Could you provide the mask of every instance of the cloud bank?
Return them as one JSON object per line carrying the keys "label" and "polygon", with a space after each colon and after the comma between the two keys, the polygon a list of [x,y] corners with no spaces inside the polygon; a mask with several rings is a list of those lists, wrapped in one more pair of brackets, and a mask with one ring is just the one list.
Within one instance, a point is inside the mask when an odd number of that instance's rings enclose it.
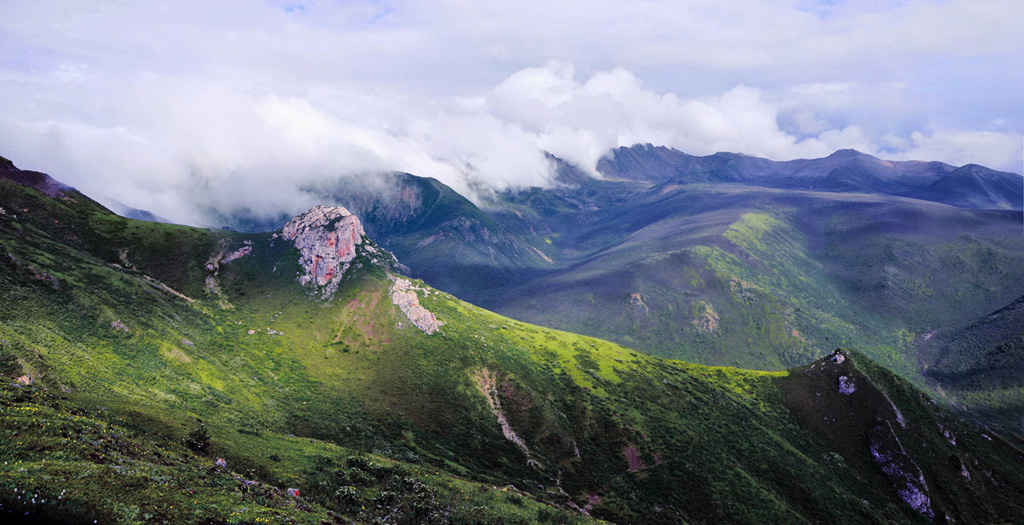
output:
{"label": "cloud bank", "polygon": [[678,2],[450,3],[428,6],[418,2],[123,2],[112,0],[92,2],[8,2],[0,7],[0,40],[10,52],[0,58],[0,152],[24,168],[46,171],[94,196],[111,198],[181,222],[204,224],[209,208],[227,211],[244,207],[266,216],[296,212],[314,204],[301,188],[329,178],[399,171],[435,177],[475,200],[503,188],[551,184],[547,151],[593,173],[598,159],[613,147],[649,142],[700,155],[728,150],[780,160],[824,156],[839,148],[853,148],[885,158],[938,160],[957,165],[973,162],[1020,173],[1024,113],[1013,80],[1022,80],[1024,4],[1014,1],[815,2],[808,0],[738,3]]}

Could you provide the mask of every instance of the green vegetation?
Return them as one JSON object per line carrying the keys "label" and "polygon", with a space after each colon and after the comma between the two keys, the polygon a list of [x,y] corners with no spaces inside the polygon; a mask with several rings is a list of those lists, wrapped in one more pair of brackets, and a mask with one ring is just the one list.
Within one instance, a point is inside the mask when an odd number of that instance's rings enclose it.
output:
{"label": "green vegetation", "polygon": [[942,396],[970,414],[978,414],[989,424],[1014,437],[1018,443],[1024,442],[1024,376],[1019,372],[1024,366],[1024,298],[1020,298],[1007,306],[955,329],[934,332],[917,344],[918,353],[926,369],[926,377],[935,383]]}
{"label": "green vegetation", "polygon": [[[927,385],[912,349],[921,335],[943,327],[951,327],[1005,305],[1020,295],[1020,288],[1006,283],[1024,283],[1024,249],[1013,212],[960,209],[917,201],[858,194],[774,190],[755,186],[695,183],[646,186],[604,180],[572,190],[537,190],[510,203],[539,231],[556,230],[563,234],[552,238],[564,257],[552,271],[494,292],[480,304],[502,314],[534,323],[608,339],[652,354],[710,364],[778,371],[807,362],[821,348],[841,346],[859,350],[916,384]],[[529,209],[551,212],[529,214]]]}
{"label": "green vegetation", "polygon": [[[316,522],[399,523],[585,523],[603,519],[617,523],[912,522],[924,519],[901,500],[864,448],[851,448],[805,419],[795,398],[835,397],[836,384],[790,372],[761,372],[696,365],[641,354],[613,343],[522,323],[473,306],[417,282],[420,303],[445,324],[432,336],[419,331],[390,300],[391,270],[359,256],[330,301],[297,284],[297,250],[272,234],[241,234],[131,221],[115,217],[81,196],[56,200],[0,180],[0,204],[6,210],[29,210],[0,217],[0,290],[6,305],[0,312],[0,435],[4,440],[0,508],[41,520],[194,523]],[[1024,476],[1018,450],[961,421],[858,353],[850,356],[860,385],[879,384],[909,421],[900,436],[928,479],[933,507],[961,521],[994,521],[1020,515]],[[735,236],[750,235],[750,254],[785,226],[785,220],[756,217],[737,226]],[[745,287],[733,289],[714,270],[680,276],[744,300]],[[252,253],[218,267],[215,256],[244,246]],[[639,320],[651,302],[643,291],[630,307]],[[976,478],[967,480],[949,458],[969,462]],[[785,291],[796,274],[758,285]],[[972,448],[963,450],[942,437],[943,427]],[[726,300],[707,301],[723,319]],[[871,414],[882,413],[877,398],[868,398]],[[977,499],[993,505],[960,506]]]}

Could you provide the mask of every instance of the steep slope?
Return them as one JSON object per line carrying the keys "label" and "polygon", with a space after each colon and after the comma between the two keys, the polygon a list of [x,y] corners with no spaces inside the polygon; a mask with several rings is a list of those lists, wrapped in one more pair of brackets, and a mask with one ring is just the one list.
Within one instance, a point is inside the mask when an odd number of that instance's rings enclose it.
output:
{"label": "steep slope", "polygon": [[321,186],[315,193],[320,200],[347,207],[361,219],[371,237],[381,240],[382,246],[395,254],[401,262],[410,268],[412,277],[421,278],[452,293],[473,298],[483,291],[519,281],[551,267],[552,247],[536,234],[514,223],[496,220],[468,200],[437,180],[403,173],[394,173],[386,176],[372,188],[340,180],[336,186]]}
{"label": "steep slope", "polygon": [[[374,384],[374,376],[328,388],[320,373],[360,372],[343,361],[325,367],[323,352],[347,354],[351,340],[317,335],[342,319],[364,328],[378,312],[320,298],[344,280],[349,294],[359,295],[353,274],[387,302],[379,320],[388,331],[395,330],[395,315],[415,315],[414,304],[392,304],[383,274],[390,256],[365,239],[340,236],[354,227],[350,216],[326,211],[279,234],[254,236],[119,219],[89,200],[50,197],[3,180],[0,185],[2,207],[19,211],[0,215],[0,244],[4,249],[0,284],[5,300],[0,312],[0,346],[6,383],[14,383],[15,400],[2,429],[13,445],[4,449],[2,509],[24,511],[33,519],[130,521],[168,516],[173,522],[251,521],[258,517],[274,521],[321,522],[329,511],[368,523],[400,512],[407,522],[577,521],[568,513],[524,495],[509,494],[465,480],[469,472],[462,467],[442,472],[423,466],[407,420],[383,408],[373,412],[365,408],[381,398],[364,399],[361,389]],[[95,425],[103,431],[95,452],[87,447],[80,456],[54,454],[67,434],[96,436]],[[204,458],[184,457],[176,468],[182,440],[194,434],[199,425],[210,435]],[[64,400],[36,402],[39,388],[60,393]],[[217,456],[226,458],[231,471],[219,475],[212,462]],[[307,318],[318,320],[316,326],[284,335]],[[285,488],[300,488],[303,500],[285,494]],[[325,436],[325,442],[291,436]],[[307,290],[296,279],[308,277]],[[361,340],[377,349],[377,340]],[[405,460],[381,459],[379,453]],[[95,421],[77,418],[88,412]]]}
{"label": "steep slope", "polygon": [[[349,181],[310,190],[327,202],[343,203],[363,219],[369,233],[396,254],[412,275],[482,306],[522,320],[609,339],[658,355],[722,364],[775,370],[805,362],[812,348],[836,343],[858,348],[910,378],[921,379],[907,345],[917,335],[989,312],[1024,292],[1024,246],[1013,238],[1014,215],[995,211],[954,210],[892,195],[918,194],[924,198],[986,208],[1005,207],[1017,197],[1018,176],[970,166],[958,169],[937,162],[889,162],[852,150],[840,150],[825,158],[778,162],[725,152],[701,158],[667,148],[642,145],[617,149],[599,165],[609,180],[595,180],[552,156],[562,185],[504,193],[484,211],[435,180],[395,174],[374,188]],[[767,218],[767,237],[743,235],[765,228],[749,228],[743,219]],[[953,184],[965,178],[978,184]]]}
{"label": "steep slope", "polygon": [[1021,177],[1011,173],[999,172],[978,165],[970,164],[951,171],[929,185],[919,189],[905,192],[906,196],[968,208],[991,209],[1022,209]]}
{"label": "steep slope", "polygon": [[[919,336],[993,311],[1024,293],[1024,245],[1017,234],[1020,215],[1007,210],[971,209],[1005,207],[1020,177],[974,167],[956,168],[937,162],[889,162],[852,150],[840,150],[825,158],[779,162],[728,153],[699,157],[649,145],[618,149],[601,163],[608,179],[596,180],[553,156],[559,185],[504,193],[483,210],[435,180],[394,173],[377,186],[355,185],[351,180],[306,189],[326,202],[344,204],[362,219],[370,236],[395,253],[411,275],[484,307],[521,320],[607,339],[653,354],[708,363],[778,371],[808,361],[818,348],[841,345],[860,350],[919,385],[925,384],[910,344]],[[959,208],[902,196],[933,186],[948,188],[925,198],[956,197]],[[966,175],[978,185],[954,185]]]}
{"label": "steep slope", "polygon": [[1005,307],[962,326],[930,333],[920,342],[919,351],[928,378],[936,383],[943,394],[949,396],[957,406],[981,417],[1003,431],[1016,434],[1017,440],[1024,440],[1024,375],[1020,374],[1024,367],[1024,296]]}
{"label": "steep slope", "polygon": [[[584,522],[596,517],[622,523],[819,522],[924,522],[944,515],[965,522],[994,521],[1019,515],[1024,476],[1019,451],[935,406],[910,385],[875,367],[860,354],[840,353],[806,371],[766,373],[701,366],[646,356],[607,342],[521,323],[487,312],[394,273],[390,257],[362,234],[354,216],[339,208],[313,209],[272,234],[240,234],[126,220],[84,201],[54,198],[8,181],[0,181],[0,206],[20,213],[0,215],[4,265],[0,289],[7,300],[0,317],[5,382],[21,384],[5,391],[30,393],[2,429],[27,446],[6,448],[0,483],[20,490],[0,493],[4,509],[18,504],[23,490],[48,496],[28,509],[33,514],[130,520],[149,514],[199,522],[227,515],[226,521],[252,520],[254,516],[322,516],[359,522],[468,523]],[[128,440],[109,461],[84,448],[78,456],[57,456],[51,424],[81,413]],[[246,480],[257,482],[265,509],[238,518],[226,500],[250,493]],[[841,410],[859,413],[833,434],[811,422]],[[152,496],[142,501],[101,486],[108,475]],[[170,511],[201,480],[204,493],[180,515]],[[160,448],[186,468],[169,472],[154,471]],[[864,421],[891,421],[898,409],[907,423],[887,434]],[[89,506],[61,507],[61,498],[79,503],[95,492],[108,495]],[[847,397],[829,374],[845,375],[858,389]],[[219,456],[236,475],[222,475],[210,463]],[[819,411],[803,405],[820,397],[834,401]],[[178,442],[208,456],[185,458]],[[61,480],[82,471],[90,473],[69,484]],[[189,465],[212,469],[205,479]],[[943,436],[943,429],[954,434],[961,449]],[[138,453],[119,451],[148,442]],[[56,486],[68,491],[52,501]],[[181,490],[165,499],[159,490]],[[47,398],[41,388],[67,399]],[[37,418],[29,412],[49,405]]]}
{"label": "steep slope", "polygon": [[513,318],[613,340],[655,354],[713,364],[778,369],[806,362],[814,348],[833,345],[856,347],[908,377],[916,377],[916,364],[907,347],[914,335],[991,311],[1024,292],[1024,248],[1017,234],[1019,217],[1009,212],[965,210],[900,198],[716,185],[691,184],[669,187],[618,205],[611,217],[554,239],[557,246],[587,247],[585,254],[563,268],[486,299],[480,304]]}
{"label": "steep slope", "polygon": [[10,180],[16,183],[33,188],[47,195],[52,196],[65,195],[74,191],[72,188],[57,181],[48,175],[43,173],[38,172],[21,170],[14,165],[12,161],[0,156],[0,180]]}

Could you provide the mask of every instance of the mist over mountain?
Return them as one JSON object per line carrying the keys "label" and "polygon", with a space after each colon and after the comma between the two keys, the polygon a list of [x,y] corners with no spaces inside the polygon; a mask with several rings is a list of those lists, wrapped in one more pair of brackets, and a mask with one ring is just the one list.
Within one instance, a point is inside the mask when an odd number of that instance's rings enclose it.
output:
{"label": "mist over mountain", "polygon": [[[727,152],[698,158],[669,148],[641,145],[613,150],[600,164],[602,178],[595,178],[554,156],[556,187],[506,191],[479,207],[435,180],[404,174],[389,175],[382,186],[357,185],[342,177],[335,184],[306,188],[311,198],[348,207],[363,219],[366,229],[415,276],[474,303],[524,321],[608,339],[654,354],[709,364],[779,370],[808,361],[820,346],[839,345],[859,349],[923,387],[927,381],[914,354],[915,339],[993,311],[1024,293],[1024,248],[1020,241],[1022,177],[975,166],[956,167],[937,162],[890,162],[847,149],[823,158],[780,162]],[[227,218],[244,229],[249,214]],[[257,229],[275,225],[256,221]]]}
{"label": "mist over mountain", "polygon": [[0,1],[0,380],[0,523],[241,525],[932,524],[1020,523],[1024,514],[1024,100],[1024,3],[1019,0],[871,0],[496,2],[418,2],[407,0],[178,0],[171,2]]}
{"label": "mist over mountain", "polygon": [[[871,357],[891,358],[880,348],[816,350],[808,344],[802,365],[774,372],[705,366],[647,355],[610,342],[524,323],[483,310],[400,273],[402,268],[349,209],[317,205],[272,232],[244,233],[122,218],[53,178],[9,168],[0,179],[0,328],[1,482],[0,513],[19,521],[73,523],[81,521],[207,523],[211,521],[499,523],[689,523],[1006,521],[1019,516],[1024,474],[1019,438],[971,423]],[[493,253],[513,254],[492,264],[518,263],[527,246],[497,249],[542,222],[569,225],[559,214],[606,229],[601,213],[646,194],[653,186],[628,182],[617,192],[565,188],[567,195],[538,190],[507,200],[505,213],[521,221],[526,230],[509,229],[435,181],[396,174],[390,200],[354,198],[363,214],[426,250],[435,243],[450,247],[437,264]],[[768,214],[780,201],[729,191],[728,197],[770,206],[759,214],[704,208],[712,217],[742,213],[726,238],[746,249],[767,281],[730,266],[692,273],[711,290],[722,284],[742,302],[766,314],[786,310],[784,290],[814,314],[835,313],[832,322],[855,323],[823,305],[787,288],[786,279],[813,276],[815,263],[794,251],[779,254],[785,261],[809,263],[782,277],[757,246],[794,249],[785,217]],[[713,298],[702,303],[694,329],[713,338],[730,326],[727,305]],[[565,254],[609,243],[592,231],[543,257],[544,264],[564,265]],[[626,301],[637,321],[660,307],[646,289]],[[872,196],[827,193],[832,202],[878,204]],[[717,263],[730,257],[711,248],[689,254]],[[975,213],[925,202],[920,212]],[[626,241],[606,250],[629,252],[635,244]],[[791,199],[821,199],[821,193],[794,194]],[[811,296],[827,289],[827,284],[809,283]]]}

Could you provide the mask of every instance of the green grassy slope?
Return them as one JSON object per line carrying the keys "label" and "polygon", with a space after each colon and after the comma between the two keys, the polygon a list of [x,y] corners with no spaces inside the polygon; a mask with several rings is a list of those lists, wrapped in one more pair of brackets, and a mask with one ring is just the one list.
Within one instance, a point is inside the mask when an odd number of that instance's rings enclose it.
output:
{"label": "green grassy slope", "polygon": [[[114,521],[225,522],[348,520],[363,523],[479,523],[585,522],[597,518],[621,523],[822,522],[859,523],[925,520],[899,496],[899,487],[870,456],[871,439],[891,447],[889,434],[872,438],[876,426],[895,417],[875,395],[836,398],[834,378],[797,371],[768,373],[700,366],[648,356],[611,343],[507,319],[415,282],[420,303],[445,324],[431,336],[414,327],[389,297],[395,276],[363,255],[332,299],[326,301],[296,283],[298,251],[277,235],[211,231],[120,219],[79,196],[58,200],[0,180],[1,261],[0,360],[5,388],[0,436],[13,444],[3,449],[0,504],[35,517],[100,517]],[[823,360],[815,368],[854,377],[862,393],[884,392],[907,419],[893,434],[928,482],[929,510],[965,521],[993,521],[1019,515],[1024,476],[1019,450],[962,422],[857,353],[840,369]],[[805,410],[804,400],[832,399],[825,409],[856,414],[835,433],[811,423],[822,412]],[[181,444],[200,424],[210,435],[207,456],[195,456]],[[251,252],[226,264],[219,256],[247,246]],[[227,471],[209,466],[218,456],[227,460]],[[942,434],[945,428],[966,445],[954,445]],[[847,443],[841,436],[866,435],[865,442]],[[299,499],[281,495],[286,488],[300,489]],[[756,217],[745,219],[751,229],[767,223]],[[24,490],[37,501],[24,508]],[[82,444],[63,453],[65,441]]]}
{"label": "green grassy slope", "polygon": [[[1024,292],[1024,241],[1018,234],[1019,212],[966,209],[899,197],[871,194],[870,184],[925,183],[954,168],[913,162],[900,167],[848,150],[824,160],[828,170],[813,167],[820,161],[793,161],[789,183],[772,179],[774,162],[728,154],[690,160],[711,163],[716,173],[743,183],[695,183],[723,177],[690,177],[698,167],[680,164],[678,176],[665,173],[650,180],[596,180],[556,160],[563,186],[503,193],[485,212],[435,180],[395,173],[382,187],[353,186],[353,182],[307,190],[329,201],[343,202],[365,221],[368,232],[397,254],[413,275],[473,303],[520,320],[615,341],[647,353],[709,364],[773,370],[796,366],[814,357],[818,348],[840,346],[858,349],[921,386],[926,384],[912,351],[913,343],[934,330],[949,327],[994,310]],[[633,148],[634,153],[649,153],[627,170],[634,179],[666,161],[660,154],[683,155],[663,149]],[[827,173],[860,178],[867,186],[821,186],[827,191],[802,191]],[[792,188],[770,188],[771,183]]]}
{"label": "green grassy slope", "polygon": [[776,370],[806,362],[815,348],[839,345],[859,349],[906,377],[921,380],[908,343],[921,334],[993,310],[1020,294],[1024,281],[1024,246],[1013,224],[1020,218],[1012,212],[967,210],[906,199],[865,195],[773,190],[740,186],[691,184],[665,187],[621,205],[572,238],[558,237],[553,241],[564,253],[583,244],[588,254],[563,269],[495,295],[481,304],[515,318],[613,340],[654,354],[708,363]]}
{"label": "green grassy slope", "polygon": [[1024,376],[1019,372],[1024,366],[1024,298],[1019,298],[1007,306],[964,325],[931,333],[919,342],[918,353],[924,365],[927,377],[936,384],[942,396],[947,396],[959,407],[973,414],[980,414],[985,421],[1024,442]]}

